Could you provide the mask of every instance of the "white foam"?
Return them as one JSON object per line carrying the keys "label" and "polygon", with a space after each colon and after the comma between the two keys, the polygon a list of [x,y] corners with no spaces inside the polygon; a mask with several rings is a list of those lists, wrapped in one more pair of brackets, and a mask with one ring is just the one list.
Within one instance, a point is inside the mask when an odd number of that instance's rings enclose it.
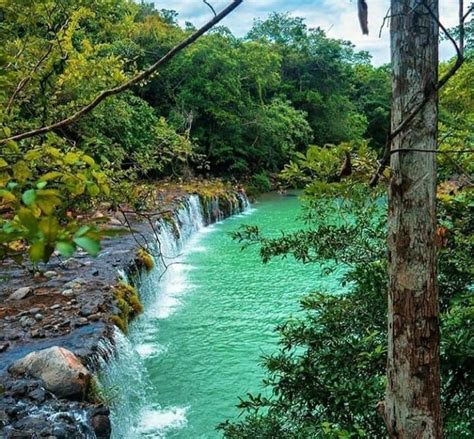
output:
{"label": "white foam", "polygon": [[167,431],[184,427],[187,423],[186,413],[189,408],[183,407],[172,407],[167,409],[155,409],[147,408],[142,411],[140,421],[137,429],[138,433],[147,434],[155,434],[160,438],[164,438]]}
{"label": "white foam", "polygon": [[143,343],[136,346],[135,345],[135,349],[142,358],[148,358],[154,356],[156,356],[166,351],[166,348],[155,343],[149,342],[151,343]]}

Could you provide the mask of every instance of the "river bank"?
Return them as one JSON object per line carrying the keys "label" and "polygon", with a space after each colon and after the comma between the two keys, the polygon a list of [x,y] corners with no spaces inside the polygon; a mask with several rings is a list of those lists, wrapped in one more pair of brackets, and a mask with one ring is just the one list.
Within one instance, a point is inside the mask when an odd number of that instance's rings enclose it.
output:
{"label": "river bank", "polygon": [[[245,195],[240,189],[221,185],[192,183],[188,185],[170,186],[154,193],[155,204],[160,206],[159,211],[151,211],[137,215],[130,211],[110,214],[109,227],[119,229],[130,227],[135,231],[104,242],[103,250],[95,260],[82,253],[65,261],[51,262],[33,276],[13,265],[2,267],[2,286],[0,290],[0,415],[0,433],[2,437],[29,438],[45,436],[58,438],[81,437],[109,438],[111,430],[108,403],[97,392],[94,377],[115,353],[113,334],[115,324],[126,330],[129,319],[140,310],[141,304],[132,302],[135,290],[133,284],[129,290],[128,284],[140,278],[140,273],[146,273],[153,261],[145,250],[151,244],[155,245],[159,228],[168,227],[178,237],[180,232],[179,211],[190,208],[190,199],[194,197],[199,199],[205,223],[209,224],[243,210],[247,202]],[[53,387],[45,375],[55,355],[63,361],[64,351],[72,353],[59,367],[77,373],[74,382],[81,381],[80,391],[67,391],[68,382]],[[28,354],[28,367],[17,367]],[[47,352],[47,359],[38,358],[40,352]],[[74,357],[80,361],[74,365]]]}

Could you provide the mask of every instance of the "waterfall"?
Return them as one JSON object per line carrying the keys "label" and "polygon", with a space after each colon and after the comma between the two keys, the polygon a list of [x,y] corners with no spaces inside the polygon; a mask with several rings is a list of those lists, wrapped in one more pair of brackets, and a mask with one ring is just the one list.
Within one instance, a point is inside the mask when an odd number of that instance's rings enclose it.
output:
{"label": "waterfall", "polygon": [[175,428],[186,423],[186,407],[161,408],[147,403],[147,393],[153,393],[152,385],[147,376],[145,362],[148,357],[159,355],[166,351],[166,346],[160,346],[157,321],[168,318],[180,307],[183,294],[186,288],[186,272],[189,268],[182,262],[186,252],[195,248],[199,235],[207,230],[205,226],[232,214],[240,213],[249,207],[249,203],[244,194],[239,193],[227,200],[229,208],[224,211],[219,199],[215,196],[203,206],[198,195],[192,195],[184,199],[172,218],[158,221],[155,228],[156,239],[148,248],[155,261],[155,266],[150,273],[142,273],[136,281],[145,310],[141,316],[131,323],[128,337],[124,336],[119,330],[115,331],[113,339],[115,353],[110,356],[110,346],[103,346],[104,358],[100,376],[100,385],[106,397],[110,396],[111,404],[112,438],[130,438],[139,436],[149,431],[162,431],[164,435],[168,429]]}

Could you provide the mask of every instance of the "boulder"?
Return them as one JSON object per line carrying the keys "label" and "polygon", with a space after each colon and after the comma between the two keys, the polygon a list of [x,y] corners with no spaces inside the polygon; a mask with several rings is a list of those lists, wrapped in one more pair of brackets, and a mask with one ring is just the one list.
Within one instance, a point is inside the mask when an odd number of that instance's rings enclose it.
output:
{"label": "boulder", "polygon": [[77,399],[83,399],[85,395],[90,382],[91,376],[89,372],[72,352],[60,347],[56,346],[29,354],[11,365],[9,371],[14,374],[26,374],[35,378],[42,380],[46,389],[55,395],[60,398]]}

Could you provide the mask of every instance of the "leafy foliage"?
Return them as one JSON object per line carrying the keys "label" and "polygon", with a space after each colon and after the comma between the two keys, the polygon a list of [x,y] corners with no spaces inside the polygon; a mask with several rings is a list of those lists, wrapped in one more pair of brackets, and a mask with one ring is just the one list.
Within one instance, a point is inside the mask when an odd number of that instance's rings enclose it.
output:
{"label": "leafy foliage", "polygon": [[[270,390],[270,396],[249,394],[238,406],[247,414],[242,420],[232,422],[226,421],[219,426],[226,438],[321,438],[386,437],[385,426],[376,409],[378,402],[382,401],[385,389],[386,340],[386,291],[388,279],[386,263],[386,205],[380,194],[367,192],[366,185],[360,183],[365,166],[339,182],[332,182],[345,147],[321,148],[315,147],[284,172],[286,178],[295,176],[307,182],[304,196],[306,227],[294,233],[268,238],[256,227],[249,226],[234,235],[244,246],[257,243],[264,263],[275,257],[292,257],[301,262],[323,264],[329,271],[336,267],[346,267],[340,284],[347,289],[339,292],[315,292],[301,300],[302,313],[276,328],[280,335],[280,345],[277,352],[262,359],[267,374],[264,383]],[[470,365],[474,359],[473,332],[473,240],[474,236],[473,209],[474,191],[470,188],[461,189],[453,181],[439,186],[439,286],[441,298],[442,364],[442,398],[446,437],[467,438],[474,434],[472,423],[474,377]]]}
{"label": "leafy foliage", "polygon": [[[108,195],[110,191],[107,178],[92,158],[81,151],[72,149],[65,151],[46,143],[31,148],[23,154],[16,143],[10,142],[5,149],[6,154],[0,160],[0,205],[4,213],[0,221],[0,257],[11,256],[21,263],[23,246],[27,244],[29,257],[32,262],[47,261],[55,249],[63,256],[70,257],[77,247],[81,248],[93,255],[98,254],[100,247],[99,242],[105,232],[90,224],[84,225],[74,217],[73,211],[80,205],[89,206],[91,201],[101,195]],[[51,142],[58,141],[52,135]]]}

